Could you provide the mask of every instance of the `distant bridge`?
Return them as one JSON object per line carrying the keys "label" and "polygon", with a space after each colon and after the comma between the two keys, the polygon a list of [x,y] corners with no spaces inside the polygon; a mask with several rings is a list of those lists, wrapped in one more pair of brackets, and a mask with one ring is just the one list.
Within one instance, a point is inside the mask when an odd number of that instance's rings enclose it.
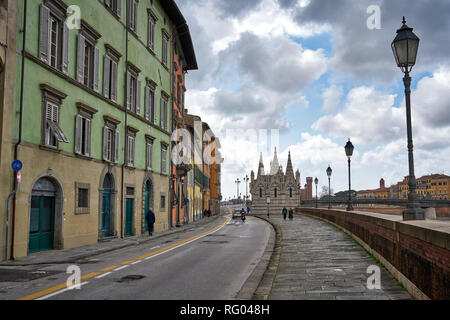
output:
{"label": "distant bridge", "polygon": [[[385,199],[363,198],[352,198],[352,204],[376,204],[406,207],[408,200],[406,199]],[[450,200],[438,200],[422,199],[418,201],[420,202],[422,208],[437,208],[450,207]],[[348,204],[348,198],[337,198],[339,199],[323,200],[317,200],[319,206],[324,206],[329,204],[334,205],[344,205]],[[301,206],[310,207],[315,206],[316,200],[300,200]]]}

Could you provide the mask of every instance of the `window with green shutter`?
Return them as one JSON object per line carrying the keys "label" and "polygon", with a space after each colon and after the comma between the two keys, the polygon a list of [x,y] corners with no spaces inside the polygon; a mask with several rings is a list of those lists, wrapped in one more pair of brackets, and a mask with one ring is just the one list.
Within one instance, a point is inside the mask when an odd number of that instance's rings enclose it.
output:
{"label": "window with green shutter", "polygon": [[68,140],[60,126],[60,117],[62,101],[66,98],[66,95],[58,90],[49,86],[46,84],[42,84],[40,85],[42,92],[43,98],[42,121],[42,143],[44,146],[57,149],[59,142],[69,143],[69,140]]}
{"label": "window with green shutter", "polygon": [[42,61],[54,68],[68,75],[69,55],[69,29],[65,22],[67,15],[67,7],[61,0],[46,0],[40,7],[39,36],[39,56]]}
{"label": "window with green shutter", "polygon": [[75,154],[82,155],[87,157],[91,157],[91,132],[93,115],[98,111],[91,107],[79,102],[77,105],[78,109],[78,113],[76,117],[75,132]]}
{"label": "window with green shutter", "polygon": [[105,4],[108,9],[118,17],[120,18],[122,9],[121,10],[122,4],[122,0],[105,0]]}
{"label": "window with green shutter", "polygon": [[104,97],[113,101],[117,102],[118,77],[118,66],[121,55],[109,45],[105,45],[107,51],[104,57],[103,83],[103,93]]}
{"label": "window with green shutter", "polygon": [[81,83],[94,91],[99,92],[99,59],[100,57],[99,50],[96,46],[99,38],[102,36],[97,32],[83,20],[81,20],[81,29],[78,36],[77,61],[77,80]]}

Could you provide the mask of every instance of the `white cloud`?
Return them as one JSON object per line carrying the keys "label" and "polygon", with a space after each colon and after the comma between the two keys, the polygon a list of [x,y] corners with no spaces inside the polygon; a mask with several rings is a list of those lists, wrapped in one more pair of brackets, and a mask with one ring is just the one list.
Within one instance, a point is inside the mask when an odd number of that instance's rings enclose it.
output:
{"label": "white cloud", "polygon": [[413,91],[411,99],[412,109],[414,113],[417,113],[417,118],[422,118],[427,126],[442,128],[450,125],[450,66],[443,65],[438,70],[433,73],[432,77],[425,77],[418,82],[417,89]]}
{"label": "white cloud", "polygon": [[334,110],[340,105],[341,99],[344,93],[343,90],[344,89],[340,86],[332,85],[332,86],[325,90],[322,95],[323,100],[324,100],[322,108],[322,111],[326,112],[330,112]]}
{"label": "white cloud", "polygon": [[[244,17],[228,17],[228,27],[229,32],[226,36],[220,37],[216,37],[213,43],[213,49],[215,54],[228,48],[231,43],[239,39],[241,33],[250,32],[259,36],[271,37],[290,36],[306,38],[321,34],[330,30],[328,25],[310,22],[302,24],[298,24],[294,18],[295,8],[282,10],[276,0],[263,0],[258,6],[251,11]],[[297,4],[297,7],[303,7],[308,5],[309,1],[302,1]]]}
{"label": "white cloud", "polygon": [[371,87],[367,87],[363,86],[352,89],[347,95],[344,109],[339,113],[335,115],[327,115],[321,118],[312,125],[313,129],[318,130],[328,135],[343,137],[351,137],[353,142],[361,144],[385,143],[398,138],[404,133],[405,121],[404,113],[403,109],[394,108],[394,103],[395,95],[378,91]]}
{"label": "white cloud", "polygon": [[[343,6],[332,1],[267,0],[243,2],[236,0],[223,5],[211,0],[181,1],[183,12],[190,26],[200,70],[188,74],[186,104],[190,113],[197,114],[212,127],[214,132],[221,138],[222,152],[225,162],[222,168],[224,196],[236,195],[235,180],[257,169],[260,151],[253,140],[244,134],[232,135],[226,130],[239,128],[260,129],[288,129],[292,124],[281,116],[286,109],[297,110],[299,118],[309,103],[302,89],[316,81],[328,71],[329,79],[341,79],[323,93],[322,111],[327,114],[313,122],[312,129],[319,131],[315,134],[303,132],[297,142],[279,152],[281,165],[286,166],[287,152],[291,151],[294,167],[300,169],[304,185],[306,176],[318,176],[321,186],[327,183],[325,170],[330,163],[333,169],[332,186],[336,191],[347,189],[347,163],[344,152],[345,142],[349,136],[357,147],[352,162],[352,185],[357,189],[376,188],[382,176],[388,184],[396,182],[408,174],[404,102],[399,109],[394,104],[396,95],[387,89],[376,89],[374,84],[399,78],[389,45],[400,22],[396,13],[403,5],[384,1],[383,10],[383,29],[375,31],[356,29],[355,24],[365,26],[367,4],[354,0]],[[413,129],[417,175],[449,169],[450,101],[450,67],[442,67],[430,76],[420,80],[412,95]],[[323,50],[308,50],[291,39],[313,36],[330,31],[333,57],[327,58]],[[446,58],[431,59],[436,62],[447,59],[445,52],[432,49],[440,43],[429,41],[420,48]],[[422,54],[416,70],[430,65],[430,58]],[[416,30],[424,30],[427,21],[417,20]],[[420,2],[414,15],[420,15],[425,2]],[[440,28],[429,28],[444,33],[449,29],[444,26]],[[350,81],[362,79],[369,81],[366,85]],[[265,155],[265,164],[267,168],[272,155]],[[343,88],[354,86],[345,96]],[[223,11],[230,6],[237,14]],[[442,19],[432,19],[444,23]]]}

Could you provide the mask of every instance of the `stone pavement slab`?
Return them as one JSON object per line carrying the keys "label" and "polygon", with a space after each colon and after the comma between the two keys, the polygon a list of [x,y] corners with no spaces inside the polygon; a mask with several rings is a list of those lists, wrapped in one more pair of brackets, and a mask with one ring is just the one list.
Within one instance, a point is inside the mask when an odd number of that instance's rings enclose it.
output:
{"label": "stone pavement slab", "polygon": [[293,220],[283,220],[281,214],[268,217],[264,215],[256,215],[272,224],[277,232],[275,248],[268,268],[252,299],[297,300],[403,300],[412,299],[405,289],[398,285],[397,282],[387,270],[380,266],[381,289],[368,289],[367,284],[368,279],[372,274],[367,273],[368,267],[372,265],[377,266],[377,262],[349,236],[340,230],[325,222],[296,213]]}

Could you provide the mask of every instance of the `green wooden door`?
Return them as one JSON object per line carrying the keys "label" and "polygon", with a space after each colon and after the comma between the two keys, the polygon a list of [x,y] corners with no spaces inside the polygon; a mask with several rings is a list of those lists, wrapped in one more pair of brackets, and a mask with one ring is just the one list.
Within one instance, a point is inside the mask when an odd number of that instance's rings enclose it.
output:
{"label": "green wooden door", "polygon": [[109,189],[104,189],[102,195],[102,235],[103,237],[107,237],[111,236],[111,222],[110,224],[111,216],[111,190]]}
{"label": "green wooden door", "polygon": [[54,231],[55,209],[55,198],[53,197],[33,196],[31,202],[30,221],[29,244],[29,253],[31,253],[53,249]]}
{"label": "green wooden door", "polygon": [[125,237],[127,237],[132,236],[132,232],[133,214],[133,209],[134,199],[126,199],[126,208],[125,227]]}

